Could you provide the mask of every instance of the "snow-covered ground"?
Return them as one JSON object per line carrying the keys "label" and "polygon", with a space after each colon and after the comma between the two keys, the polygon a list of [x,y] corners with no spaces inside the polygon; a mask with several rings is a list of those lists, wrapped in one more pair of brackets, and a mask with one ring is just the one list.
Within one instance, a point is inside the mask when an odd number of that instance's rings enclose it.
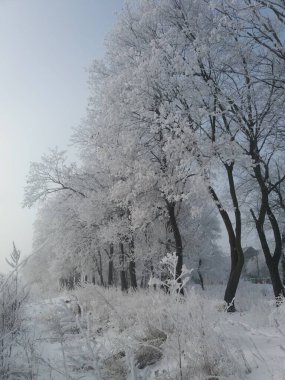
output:
{"label": "snow-covered ground", "polygon": [[[156,291],[140,291],[123,295],[120,291],[114,289],[108,290],[93,286],[89,286],[51,298],[33,300],[26,306],[24,324],[30,347],[30,360],[33,364],[33,379],[47,380],[76,379],[138,379],[217,379],[280,380],[285,379],[285,306],[276,308],[273,301],[270,286],[264,285],[241,284],[237,300],[238,312],[232,314],[224,313],[221,300],[222,288],[216,287],[203,292],[192,287],[183,301],[174,295],[169,295]],[[82,312],[78,313],[78,304]]]}

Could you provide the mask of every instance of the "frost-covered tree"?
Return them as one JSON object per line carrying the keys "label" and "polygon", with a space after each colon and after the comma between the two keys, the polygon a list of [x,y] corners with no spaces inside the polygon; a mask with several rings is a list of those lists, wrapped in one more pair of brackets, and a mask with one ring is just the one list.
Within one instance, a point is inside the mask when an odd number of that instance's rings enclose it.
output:
{"label": "frost-covered tree", "polygon": [[[224,21],[236,32],[243,38],[252,40],[260,46],[260,47],[265,49],[275,57],[279,63],[285,60],[284,47],[285,40],[284,39],[285,15],[285,5],[283,0],[227,0],[223,1],[219,0],[212,1],[212,7],[225,16]],[[284,84],[284,76],[282,75],[279,82]]]}
{"label": "frost-covered tree", "polygon": [[30,207],[34,205],[37,201],[44,200],[51,194],[61,191],[72,193],[85,198],[84,192],[86,184],[82,174],[77,169],[75,164],[68,165],[66,162],[66,151],[60,151],[56,148],[50,150],[49,154],[43,155],[40,162],[35,162],[31,163],[25,191],[23,206]]}
{"label": "frost-covered tree", "polygon": [[[233,35],[236,42],[236,47],[239,55],[236,60],[226,66],[227,74],[234,87],[231,98],[232,103],[230,111],[231,123],[237,126],[234,130],[229,128],[231,138],[236,141],[243,152],[249,159],[249,164],[242,167],[248,175],[247,179],[252,187],[251,195],[254,202],[251,206],[251,212],[270,274],[275,296],[284,295],[284,289],[280,277],[278,267],[281,255],[282,245],[279,218],[281,202],[279,194],[285,178],[284,168],[280,165],[282,161],[284,148],[284,118],[283,114],[284,90],[284,3],[280,1],[257,1],[246,0],[240,1],[213,2],[214,9],[223,15],[220,24],[220,28],[227,31]],[[270,245],[270,236],[274,235],[274,247]]]}
{"label": "frost-covered tree", "polygon": [[[177,256],[177,277],[181,272],[183,259],[183,240],[179,215],[185,209],[191,209],[191,202],[195,202],[202,189],[207,187],[215,202],[227,228],[231,245],[232,269],[225,297],[229,305],[233,300],[242,265],[240,217],[233,180],[233,161],[228,158],[233,150],[227,139],[223,138],[223,132],[216,132],[212,106],[215,102],[216,85],[210,88],[204,61],[208,62],[206,41],[213,28],[212,22],[207,21],[199,25],[194,21],[193,14],[201,20],[213,19],[209,9],[205,9],[196,2],[191,4],[181,1],[153,1],[134,4],[126,7],[110,40],[105,63],[95,64],[91,72],[91,84],[93,90],[86,122],[74,137],[79,144],[89,177],[97,178],[100,172],[109,191],[109,201],[119,212],[122,223],[116,223],[122,255],[124,251],[124,243],[133,246],[135,229],[153,223],[158,219],[166,224],[168,232],[172,234]],[[214,165],[218,155],[229,176],[230,192],[236,212],[236,231],[211,182],[213,174],[210,168]],[[32,194],[48,194],[46,183],[52,178],[51,192],[62,190],[76,194],[87,195],[77,183],[70,185],[56,175],[45,177],[35,164],[38,172],[30,177],[32,185],[28,187],[29,198],[38,199]],[[212,122],[212,138],[207,141],[207,133],[202,128]],[[213,154],[214,142],[221,150],[225,145],[225,153]],[[38,175],[42,179],[39,184],[35,179]],[[90,193],[90,199],[95,195]]]}
{"label": "frost-covered tree", "polygon": [[[226,77],[220,78],[218,71],[223,59],[216,54],[222,47],[229,35],[222,34],[222,29],[217,34],[215,28],[217,24],[212,10],[197,2],[173,1],[160,2],[153,1],[138,3],[126,8],[110,41],[110,46],[105,64],[94,66],[93,73],[96,81],[101,80],[101,96],[96,92],[95,101],[101,100],[105,105],[102,111],[91,110],[96,122],[103,126],[103,131],[128,141],[128,147],[124,160],[129,168],[136,162],[135,158],[139,157],[138,163],[145,173],[149,170],[148,181],[152,179],[165,202],[176,241],[176,253],[182,257],[182,241],[176,218],[178,205],[202,185],[202,178],[217,206],[228,232],[231,249],[232,268],[225,296],[226,301],[231,305],[237,287],[243,263],[243,255],[241,245],[241,219],[233,172],[236,155],[240,154],[235,144],[224,131],[228,128],[229,121],[224,114],[224,107],[231,101],[220,89]],[[236,217],[233,222],[214,188],[212,167],[218,162],[226,170],[230,196]],[[91,136],[97,136],[93,129]],[[120,132],[114,133],[115,127]],[[177,260],[180,266],[183,261]]]}
{"label": "frost-covered tree", "polygon": [[[244,261],[242,240],[246,225],[244,220],[251,212],[271,276],[275,296],[285,293],[277,270],[281,254],[280,216],[282,208],[285,173],[282,165],[284,146],[283,118],[282,109],[284,103],[283,27],[282,1],[264,2],[260,0],[224,1],[149,0],[128,2],[121,14],[114,31],[109,37],[105,59],[101,62],[95,62],[90,71],[90,84],[91,92],[88,111],[85,120],[72,137],[80,152],[80,164],[67,164],[63,153],[56,150],[43,157],[41,162],[32,164],[26,190],[25,205],[30,206],[40,199],[45,201],[47,231],[52,230],[50,234],[57,263],[54,267],[64,267],[67,271],[93,263],[102,284],[114,285],[118,271],[123,290],[137,287],[139,277],[144,281],[155,269],[163,254],[175,251],[177,256],[177,279],[181,275],[183,260],[189,256],[190,265],[195,262],[199,278],[203,283],[203,265],[212,265],[212,253],[217,252],[216,241],[219,235],[216,218],[208,202],[211,197],[226,230],[230,248],[231,266],[224,298],[231,312],[235,310],[234,301]],[[269,245],[270,235],[274,236],[274,248]],[[43,228],[40,240],[44,240],[45,232]]]}

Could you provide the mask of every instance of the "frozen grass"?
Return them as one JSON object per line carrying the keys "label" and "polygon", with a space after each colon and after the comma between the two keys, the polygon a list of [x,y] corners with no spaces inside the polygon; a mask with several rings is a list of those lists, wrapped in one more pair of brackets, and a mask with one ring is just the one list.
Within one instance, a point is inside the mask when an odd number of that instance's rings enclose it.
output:
{"label": "frozen grass", "polygon": [[85,316],[88,315],[91,327],[90,334],[96,336],[100,333],[102,342],[108,347],[109,358],[113,358],[112,366],[118,357],[118,365],[122,367],[122,357],[125,358],[125,372],[130,371],[129,357],[133,360],[138,376],[142,375],[144,369],[151,366],[149,378],[159,378],[163,375],[172,379],[229,378],[236,378],[246,371],[243,361],[234,346],[228,346],[226,338],[219,328],[219,322],[226,316],[219,306],[221,303],[197,292],[193,289],[188,291],[185,297],[181,297],[176,294],[169,295],[161,291],[148,290],[132,292],[124,294],[114,289],[104,289],[92,286],[77,289],[75,293],[84,311]]}
{"label": "frozen grass", "polygon": [[[78,288],[74,291],[62,293],[53,299],[35,300],[27,306],[27,315],[24,340],[34,374],[33,380],[51,379],[56,380],[187,380],[224,379],[273,380],[282,379],[285,372],[284,364],[285,306],[275,307],[270,286],[241,283],[236,301],[238,312],[233,314],[225,313],[222,300],[223,288],[219,286],[213,286],[204,292],[198,287],[190,287],[183,298],[175,293],[167,294],[160,290],[140,290],[124,294],[115,288],[107,289],[91,285]],[[71,304],[64,303],[65,299],[72,300]],[[77,313],[79,304],[82,314]]]}

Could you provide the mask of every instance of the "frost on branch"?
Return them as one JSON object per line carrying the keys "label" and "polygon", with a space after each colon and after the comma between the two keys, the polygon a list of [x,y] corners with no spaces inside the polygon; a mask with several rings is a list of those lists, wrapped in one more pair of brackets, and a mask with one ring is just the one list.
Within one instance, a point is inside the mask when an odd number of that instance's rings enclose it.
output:
{"label": "frost on branch", "polygon": [[40,200],[45,200],[49,195],[63,190],[77,194],[84,197],[85,196],[82,191],[82,184],[79,186],[77,169],[75,164],[67,165],[66,162],[66,151],[59,151],[56,147],[55,149],[51,149],[49,155],[43,155],[40,162],[32,162],[27,180],[27,184],[25,188],[25,195],[23,205],[25,207],[30,207]]}
{"label": "frost on branch", "polygon": [[190,276],[194,269],[188,270],[183,264],[181,276],[177,276],[176,270],[177,266],[177,262],[178,258],[175,252],[173,253],[169,253],[161,259],[160,263],[161,265],[161,279],[153,277],[150,278],[148,285],[151,286],[156,286],[163,287],[171,294],[180,293],[182,288],[183,290],[190,279]]}

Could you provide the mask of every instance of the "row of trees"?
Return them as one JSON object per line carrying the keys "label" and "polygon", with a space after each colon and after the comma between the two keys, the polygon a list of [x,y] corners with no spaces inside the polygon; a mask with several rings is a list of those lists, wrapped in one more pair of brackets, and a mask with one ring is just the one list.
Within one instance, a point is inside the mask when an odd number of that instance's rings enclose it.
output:
{"label": "row of trees", "polygon": [[[176,251],[177,259],[176,278],[181,276],[184,256],[196,257],[198,265],[215,250],[219,231],[215,214],[209,202],[215,207],[226,230],[230,247],[231,267],[224,298],[231,311],[235,311],[234,300],[244,261],[242,245],[242,232],[250,220],[255,226],[269,271],[275,296],[285,295],[278,268],[282,252],[281,225],[284,208],[284,130],[284,36],[285,6],[283,0],[202,0],[145,0],[132,2],[126,5],[114,30],[108,40],[106,58],[101,62],[95,62],[90,71],[90,83],[91,95],[86,119],[73,135],[72,140],[78,146],[81,158],[80,166],[66,164],[63,153],[54,150],[39,163],[32,163],[26,188],[25,205],[30,206],[40,199],[46,200],[37,222],[36,246],[43,244],[43,257],[56,268],[62,257],[55,252],[66,252],[64,267],[70,271],[76,257],[97,268],[103,285],[102,266],[103,254],[108,258],[109,271],[108,284],[113,284],[113,268],[115,256],[119,266],[122,289],[126,289],[128,276],[132,287],[137,287],[136,265],[151,274],[157,269],[160,256],[171,250]],[[50,261],[51,251],[55,258]],[[130,272],[126,276],[126,265]]]}

